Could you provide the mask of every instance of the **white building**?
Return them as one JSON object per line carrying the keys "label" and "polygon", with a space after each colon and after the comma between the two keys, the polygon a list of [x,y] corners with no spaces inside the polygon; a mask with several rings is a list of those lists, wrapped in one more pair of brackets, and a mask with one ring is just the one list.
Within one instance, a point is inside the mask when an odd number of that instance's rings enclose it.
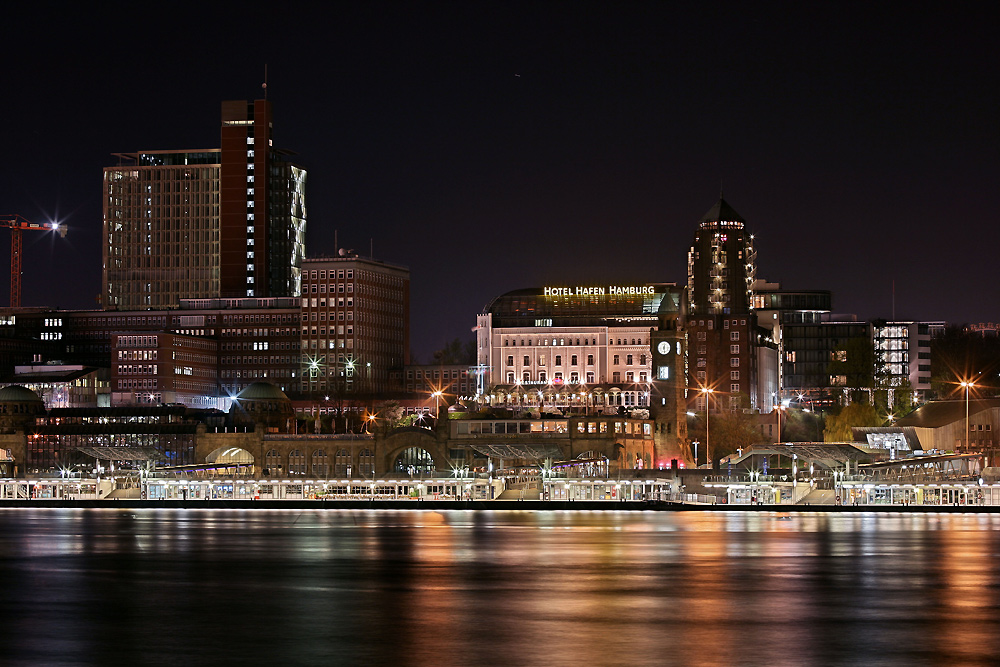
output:
{"label": "white building", "polygon": [[477,362],[485,374],[485,385],[494,390],[498,388],[521,392],[534,388],[549,393],[560,390],[567,397],[600,391],[602,404],[630,406],[648,406],[652,367],[649,332],[658,325],[658,314],[664,309],[674,312],[679,311],[682,291],[671,284],[660,284],[551,287],[517,290],[497,297],[477,319]]}

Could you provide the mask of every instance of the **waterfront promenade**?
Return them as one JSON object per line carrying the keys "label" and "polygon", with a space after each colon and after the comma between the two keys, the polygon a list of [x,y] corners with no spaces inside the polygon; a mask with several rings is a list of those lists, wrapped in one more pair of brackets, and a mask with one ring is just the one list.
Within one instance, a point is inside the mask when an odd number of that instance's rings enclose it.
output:
{"label": "waterfront promenade", "polygon": [[751,504],[731,504],[685,501],[519,500],[405,499],[361,500],[327,499],[257,500],[230,499],[146,500],[136,498],[88,499],[22,499],[0,499],[0,508],[148,510],[152,509],[199,510],[353,510],[474,511],[478,512],[501,511],[537,512],[544,511],[635,512],[713,512],[844,513],[1000,513],[1000,505],[893,505],[889,504],[855,505],[802,504],[798,505]]}
{"label": "waterfront promenade", "polygon": [[836,511],[921,512],[952,511],[1000,512],[1000,485],[968,483],[874,486],[856,494],[845,488],[823,489],[802,483],[798,495],[779,493],[780,489],[760,486],[734,493],[732,487],[715,494],[688,493],[676,478],[621,480],[602,478],[553,478],[525,482],[494,478],[456,477],[349,480],[213,478],[144,478],[126,476],[96,479],[0,479],[0,507],[121,508],[356,509],[478,510],[699,511]]}

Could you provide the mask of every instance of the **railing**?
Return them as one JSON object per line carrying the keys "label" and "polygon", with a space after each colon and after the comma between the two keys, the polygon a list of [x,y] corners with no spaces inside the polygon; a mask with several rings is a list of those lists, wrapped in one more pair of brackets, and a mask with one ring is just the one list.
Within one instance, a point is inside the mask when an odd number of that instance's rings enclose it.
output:
{"label": "railing", "polygon": [[719,501],[719,497],[711,495],[699,494],[691,494],[676,492],[655,492],[648,494],[646,500],[654,502],[675,502],[693,504],[717,504]]}
{"label": "railing", "polygon": [[317,434],[311,433],[309,434],[263,434],[263,440],[268,441],[291,440],[341,440],[352,441],[371,440],[375,437],[371,434]]}

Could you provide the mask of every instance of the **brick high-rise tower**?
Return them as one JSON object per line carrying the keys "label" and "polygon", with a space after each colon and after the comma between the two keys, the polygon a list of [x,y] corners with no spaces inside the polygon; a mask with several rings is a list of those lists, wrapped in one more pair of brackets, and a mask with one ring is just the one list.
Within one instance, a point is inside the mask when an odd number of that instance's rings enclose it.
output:
{"label": "brick high-rise tower", "polygon": [[289,154],[273,147],[272,105],[267,100],[222,102],[221,149],[163,150],[118,154],[120,165],[104,169],[103,305],[107,308],[128,310],[176,307],[180,299],[299,296],[306,223],[305,189],[306,171],[287,160]]}

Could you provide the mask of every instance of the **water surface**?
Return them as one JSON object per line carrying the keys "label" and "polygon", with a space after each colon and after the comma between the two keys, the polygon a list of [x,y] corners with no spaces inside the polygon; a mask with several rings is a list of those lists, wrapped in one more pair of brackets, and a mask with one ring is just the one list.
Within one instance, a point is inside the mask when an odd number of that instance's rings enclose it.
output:
{"label": "water surface", "polygon": [[959,665],[1000,664],[1000,514],[788,514],[733,512],[639,512],[148,510],[40,510],[0,510],[0,603],[3,643],[0,663],[12,665],[197,664],[546,665]]}

